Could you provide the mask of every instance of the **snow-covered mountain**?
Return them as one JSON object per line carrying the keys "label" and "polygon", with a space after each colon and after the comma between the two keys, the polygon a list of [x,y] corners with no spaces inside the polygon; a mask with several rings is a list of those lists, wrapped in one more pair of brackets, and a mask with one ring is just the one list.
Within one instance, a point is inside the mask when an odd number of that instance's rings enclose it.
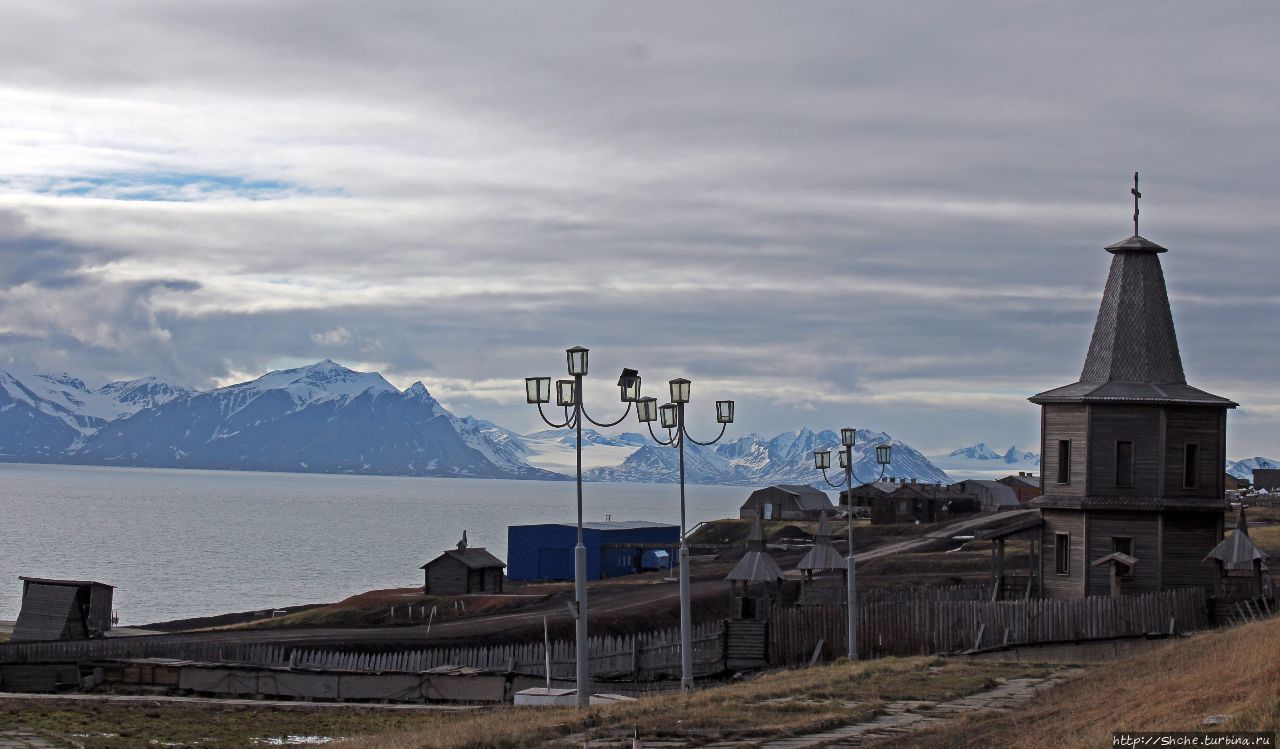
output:
{"label": "snow-covered mountain", "polygon": [[483,421],[458,419],[437,402],[420,382],[401,392],[377,373],[360,373],[327,360],[308,366],[269,373],[252,381],[175,399],[112,422],[67,451],[68,461],[93,464],[443,476],[557,478],[522,462],[518,448],[506,443],[500,429]]}
{"label": "snow-covered mountain", "polygon": [[1253,457],[1228,463],[1226,472],[1230,475],[1253,482],[1253,469],[1273,469],[1280,468],[1280,461],[1263,457]]}
{"label": "snow-covered mountain", "polygon": [[[576,466],[576,432],[564,428],[522,435],[485,420],[451,414],[418,382],[402,392],[377,373],[356,372],[327,359],[308,366],[271,372],[251,381],[202,392],[149,378],[111,383],[93,391],[71,375],[20,375],[0,370],[0,459],[111,465],[442,476],[561,479],[573,474]],[[753,434],[710,447],[687,445],[685,478],[692,483],[744,485],[821,482],[821,475],[811,467],[814,449],[838,449],[838,433],[804,428],[770,437]],[[588,480],[666,482],[678,478],[678,451],[655,444],[646,433],[607,434],[583,429],[583,462]],[[912,447],[883,433],[861,430],[855,455],[856,473],[862,480],[880,475],[873,448],[884,441],[894,445],[893,462],[885,475],[946,483],[947,475]],[[843,472],[836,467],[828,475],[840,481]]]}
{"label": "snow-covered mountain", "polygon": [[0,369],[0,458],[15,460],[44,460],[58,455],[107,424],[140,411],[194,393],[192,389],[151,378],[110,383],[95,390],[89,389],[82,380],[67,374],[28,374]]}
{"label": "snow-covered mountain", "polygon": [[[759,485],[783,483],[822,484],[821,473],[813,468],[813,450],[839,450],[839,434],[830,430],[815,432],[806,427],[767,438],[752,434],[724,443],[706,447],[690,443],[686,445],[686,480],[690,482],[738,485]],[[887,443],[893,445],[893,460],[884,475],[933,482],[951,483],[949,477],[913,447],[882,432],[859,430],[854,455],[855,478],[868,481],[879,476],[879,467],[875,461],[874,446]],[[678,481],[678,452],[673,448],[659,446],[651,442],[633,453],[618,466],[597,468],[586,473],[592,480],[660,482]],[[833,469],[828,471],[828,477],[839,483],[844,477],[833,454]]]}
{"label": "snow-covered mountain", "polygon": [[1002,452],[994,450],[985,443],[980,443],[971,446],[959,448],[944,455],[929,456],[932,462],[957,479],[997,479],[1013,473],[1023,471],[1038,474],[1040,465],[1039,455],[1032,452],[1019,450],[1015,445]]}

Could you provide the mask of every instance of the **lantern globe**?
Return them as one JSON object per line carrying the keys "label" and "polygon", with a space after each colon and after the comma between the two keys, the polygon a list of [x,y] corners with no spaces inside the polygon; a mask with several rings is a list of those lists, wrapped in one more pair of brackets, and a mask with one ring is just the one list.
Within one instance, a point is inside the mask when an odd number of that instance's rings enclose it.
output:
{"label": "lantern globe", "polygon": [[892,455],[892,444],[883,444],[876,447],[876,460],[879,465],[888,465],[891,463]]}
{"label": "lantern globe", "polygon": [[625,403],[633,403],[639,400],[640,392],[641,379],[636,369],[624,368],[618,381],[621,392],[621,401]]}
{"label": "lantern globe", "polygon": [[674,403],[668,403],[663,405],[659,408],[660,422],[663,427],[670,429],[678,426],[678,406]]}
{"label": "lantern globe", "polygon": [[691,384],[690,380],[682,378],[670,380],[669,384],[672,403],[688,403],[690,400],[690,388]]}
{"label": "lantern globe", "polygon": [[658,416],[658,408],[656,398],[650,397],[639,398],[636,402],[637,416],[641,423],[650,423],[656,420]]}
{"label": "lantern globe", "polygon": [[557,396],[557,405],[562,406],[574,406],[576,402],[575,393],[575,380],[559,380],[556,382]]}
{"label": "lantern globe", "polygon": [[566,350],[567,364],[568,374],[575,376],[585,376],[588,371],[588,349],[578,346]]}
{"label": "lantern globe", "polygon": [[550,399],[551,382],[549,377],[534,377],[530,378],[525,378],[527,403],[534,404],[548,403]]}
{"label": "lantern globe", "polygon": [[815,468],[820,469],[825,469],[829,468],[831,464],[830,460],[831,454],[829,450],[818,450],[813,452],[814,458]]}
{"label": "lantern globe", "polygon": [[730,400],[717,400],[716,403],[717,423],[730,424],[734,422],[734,401]]}
{"label": "lantern globe", "polygon": [[856,443],[856,428],[847,427],[840,430],[841,440],[841,445],[848,447],[854,447]]}
{"label": "lantern globe", "polygon": [[842,450],[838,452],[839,459],[838,463],[840,468],[850,468],[850,452],[846,450]]}

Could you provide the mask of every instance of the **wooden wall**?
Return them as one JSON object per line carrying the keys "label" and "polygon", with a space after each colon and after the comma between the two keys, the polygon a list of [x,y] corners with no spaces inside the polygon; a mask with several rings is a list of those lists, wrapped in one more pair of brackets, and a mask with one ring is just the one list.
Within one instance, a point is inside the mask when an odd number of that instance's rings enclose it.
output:
{"label": "wooden wall", "polygon": [[[1161,470],[1162,445],[1161,408],[1151,406],[1107,406],[1091,408],[1089,418],[1088,470],[1085,485],[1089,495],[1160,497],[1162,483]],[[1121,440],[1131,441],[1133,445],[1133,487],[1119,487],[1116,482],[1116,443]]]}
{"label": "wooden wall", "polygon": [[[1043,405],[1044,441],[1041,469],[1045,494],[1083,496],[1085,492],[1087,443],[1087,406],[1070,404],[1072,405]],[[1058,444],[1060,440],[1071,440],[1071,484],[1058,484]]]}
{"label": "wooden wall", "polygon": [[[1166,408],[1166,443],[1163,480],[1164,496],[1175,497],[1199,496],[1204,497],[1221,497],[1225,489],[1223,467],[1225,459],[1221,452],[1225,409],[1180,407]],[[1184,483],[1184,470],[1185,446],[1188,442],[1199,445],[1198,471],[1199,481],[1197,488],[1185,488]]]}
{"label": "wooden wall", "polygon": [[469,568],[460,561],[450,557],[446,556],[438,560],[433,561],[425,571],[425,592],[429,595],[456,595],[468,593],[468,576]]}
{"label": "wooden wall", "polygon": [[1110,595],[1110,565],[1092,567],[1092,562],[1113,552],[1112,540],[1115,536],[1126,536],[1132,538],[1132,555],[1140,561],[1133,569],[1133,577],[1120,579],[1120,592],[1126,595],[1161,591],[1159,555],[1159,517],[1158,513],[1116,512],[1090,512],[1088,522],[1087,557],[1085,561],[1087,573],[1087,595]]}
{"label": "wooden wall", "polygon": [[[1085,595],[1086,533],[1084,513],[1076,511],[1043,508],[1041,512],[1043,520],[1042,531],[1041,576],[1043,595],[1052,598],[1077,598]],[[1071,533],[1071,544],[1070,575],[1058,575],[1055,571],[1055,533]]]}
{"label": "wooden wall", "polygon": [[1219,512],[1164,512],[1163,539],[1164,564],[1163,568],[1162,587],[1166,590],[1191,587],[1201,587],[1209,594],[1214,593],[1217,577],[1216,566],[1202,560],[1223,537],[1223,514]]}

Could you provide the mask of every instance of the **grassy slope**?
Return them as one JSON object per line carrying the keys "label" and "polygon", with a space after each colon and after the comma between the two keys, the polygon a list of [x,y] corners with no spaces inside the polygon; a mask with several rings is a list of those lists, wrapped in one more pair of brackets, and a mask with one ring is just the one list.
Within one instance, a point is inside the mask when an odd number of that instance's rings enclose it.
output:
{"label": "grassy slope", "polygon": [[[726,736],[774,735],[788,731],[820,730],[828,726],[870,719],[886,699],[947,699],[986,690],[996,683],[995,678],[1045,674],[1045,667],[1015,663],[969,662],[931,658],[909,658],[860,663],[839,662],[825,667],[769,673],[748,682],[696,692],[688,696],[673,694],[646,698],[637,703],[594,707],[590,712],[593,736],[607,736],[612,731],[638,730],[642,736],[656,737],[705,732]],[[505,707],[467,715],[427,728],[364,736],[342,745],[354,749],[521,749],[544,746],[549,740],[583,730],[582,718],[572,709],[545,709]]]}
{"label": "grassy slope", "polygon": [[1165,731],[1202,730],[1205,716],[1227,714],[1234,718],[1213,730],[1280,731],[1280,619],[1273,619],[1225,631],[1205,633],[1133,658],[1091,669],[1088,674],[1047,693],[1036,706],[996,717],[970,717],[936,729],[874,744],[878,747],[937,747],[941,749],[1032,749],[1110,746],[1113,731]]}

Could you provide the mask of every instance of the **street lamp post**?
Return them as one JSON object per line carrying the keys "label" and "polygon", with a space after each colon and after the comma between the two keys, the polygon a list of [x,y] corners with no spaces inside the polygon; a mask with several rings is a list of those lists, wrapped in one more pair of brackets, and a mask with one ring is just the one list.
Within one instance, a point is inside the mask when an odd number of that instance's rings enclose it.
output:
{"label": "street lamp post", "polygon": [[[734,421],[734,402],[730,400],[716,400],[716,417],[721,426],[720,432],[713,440],[700,442],[688,434],[685,421],[685,406],[690,400],[690,380],[680,378],[669,381],[671,402],[658,407],[655,397],[642,398],[637,401],[637,415],[640,421],[646,424],[653,439],[659,444],[678,447],[679,458],[680,516],[679,577],[681,649],[681,687],[684,692],[692,691],[694,685],[692,633],[691,588],[687,539],[685,480],[685,440],[704,446],[715,444],[723,437],[727,425]],[[662,439],[654,432],[652,424],[656,419],[667,431],[667,439]]]}
{"label": "street lamp post", "polygon": [[553,428],[574,428],[576,432],[577,541],[575,548],[575,605],[573,609],[576,626],[576,668],[575,679],[577,708],[589,707],[590,689],[588,640],[587,559],[583,530],[582,431],[584,419],[599,427],[608,428],[621,423],[630,412],[631,405],[639,399],[641,379],[637,371],[624,368],[617,384],[621,390],[621,401],[628,405],[622,417],[612,422],[599,422],[589,416],[583,402],[582,384],[588,370],[588,348],[574,347],[566,350],[568,374],[574,379],[556,381],[556,404],[564,408],[565,420],[558,423],[548,419],[543,410],[543,404],[551,401],[551,378],[545,377],[526,378],[526,391],[527,403],[536,404],[542,420]]}
{"label": "street lamp post", "polygon": [[[841,449],[839,453],[839,465],[845,472],[845,484],[847,503],[847,542],[848,546],[846,559],[847,615],[846,631],[848,643],[848,659],[858,660],[857,641],[856,596],[856,567],[853,549],[853,508],[852,485],[854,477],[852,451],[856,441],[856,429],[851,427],[841,428]],[[825,473],[830,466],[831,451],[827,450],[814,451],[815,468],[821,469],[825,483],[834,488],[839,488],[839,483],[832,483]],[[876,480],[883,478],[886,469],[891,461],[893,447],[889,444],[882,444],[875,447],[876,461],[880,468],[880,473]]]}

